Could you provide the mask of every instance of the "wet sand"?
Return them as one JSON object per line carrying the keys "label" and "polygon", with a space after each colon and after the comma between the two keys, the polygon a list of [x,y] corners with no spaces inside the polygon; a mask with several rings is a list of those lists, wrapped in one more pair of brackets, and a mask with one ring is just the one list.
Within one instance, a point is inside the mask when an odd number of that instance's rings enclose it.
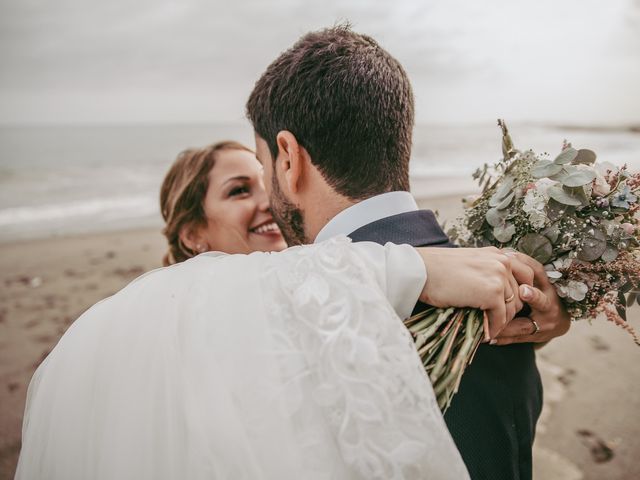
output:
{"label": "wet sand", "polygon": [[[0,245],[0,452],[0,479],[12,479],[20,446],[20,431],[27,387],[34,370],[74,320],[91,305],[115,292],[142,273],[160,265],[165,248],[164,239],[157,229],[151,229],[59,238]],[[640,389],[635,368],[640,358],[640,350],[626,333],[610,325],[581,324],[573,327],[570,333],[540,350],[538,355],[545,386],[545,409],[539,425],[535,451],[535,478],[539,480],[568,479],[623,479],[640,478],[640,422],[636,419],[640,406]],[[444,194],[450,190],[438,181],[440,189],[433,188],[433,198],[420,200],[421,206],[439,210],[441,219],[453,219],[461,211],[459,198],[467,186],[457,186],[454,194]],[[640,314],[637,308],[631,314],[631,323],[640,330]]]}
{"label": "wet sand", "polygon": [[12,479],[20,446],[21,426],[27,387],[34,370],[55,345],[60,337],[79,315],[96,302],[114,293],[145,271],[160,266],[164,247],[164,240],[157,229],[111,233],[33,241],[0,245],[0,412],[0,479]]}

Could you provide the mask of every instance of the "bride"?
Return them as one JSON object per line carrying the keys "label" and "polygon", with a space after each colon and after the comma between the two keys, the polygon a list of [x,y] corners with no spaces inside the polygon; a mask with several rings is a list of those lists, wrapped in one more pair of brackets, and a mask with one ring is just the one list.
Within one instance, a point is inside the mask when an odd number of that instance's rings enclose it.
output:
{"label": "bride", "polygon": [[[160,197],[170,251],[165,260],[176,265],[149,272],[88,310],[69,329],[35,373],[29,388],[17,479],[172,479],[371,478],[460,479],[469,477],[445,425],[411,339],[398,317],[408,316],[417,300],[432,301],[436,279],[424,283],[428,249],[366,243],[351,244],[345,236],[272,254],[286,246],[272,222],[257,160],[249,150],[231,142],[184,154],[166,177]],[[194,253],[213,249],[236,254]],[[467,279],[451,279],[457,289]],[[479,261],[476,253],[467,258]]]}

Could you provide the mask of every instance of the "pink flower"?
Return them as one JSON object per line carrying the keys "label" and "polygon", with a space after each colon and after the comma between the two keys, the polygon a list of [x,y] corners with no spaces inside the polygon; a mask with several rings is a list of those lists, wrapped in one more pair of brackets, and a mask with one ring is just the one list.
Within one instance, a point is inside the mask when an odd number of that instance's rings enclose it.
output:
{"label": "pink flower", "polygon": [[630,223],[622,223],[621,226],[625,232],[626,234],[631,235],[633,234],[635,230],[635,226]]}
{"label": "pink flower", "polygon": [[594,197],[599,196],[601,197],[610,194],[611,188],[604,176],[603,176],[596,170],[596,177],[593,181],[593,187],[592,194]]}

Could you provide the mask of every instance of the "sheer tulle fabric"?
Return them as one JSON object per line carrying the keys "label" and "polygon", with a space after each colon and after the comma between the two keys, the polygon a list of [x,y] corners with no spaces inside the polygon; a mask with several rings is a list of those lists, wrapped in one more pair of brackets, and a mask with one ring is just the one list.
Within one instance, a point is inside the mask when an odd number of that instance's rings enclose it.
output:
{"label": "sheer tulle fabric", "polygon": [[[146,274],[109,299],[96,304],[75,322],[36,372],[29,389],[17,479],[327,479],[376,478],[467,479],[466,470],[441,417],[432,390],[407,332],[386,297],[398,301],[401,290],[419,292],[419,259],[410,247],[351,243],[338,238],[315,246],[289,249],[277,254],[258,253],[247,256],[205,254],[186,262]],[[412,307],[405,302],[396,311]]]}

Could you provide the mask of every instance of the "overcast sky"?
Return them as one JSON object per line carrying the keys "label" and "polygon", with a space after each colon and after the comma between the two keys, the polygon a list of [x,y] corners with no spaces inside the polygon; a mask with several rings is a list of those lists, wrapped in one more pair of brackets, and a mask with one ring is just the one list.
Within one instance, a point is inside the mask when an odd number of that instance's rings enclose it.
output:
{"label": "overcast sky", "polygon": [[271,60],[307,31],[349,19],[357,31],[370,34],[405,65],[414,86],[419,122],[492,122],[498,115],[518,121],[582,124],[640,124],[640,0],[399,0],[393,1],[337,0],[312,1],[292,0],[208,0],[0,0],[0,123],[156,123],[243,122],[244,103],[252,85]]}

